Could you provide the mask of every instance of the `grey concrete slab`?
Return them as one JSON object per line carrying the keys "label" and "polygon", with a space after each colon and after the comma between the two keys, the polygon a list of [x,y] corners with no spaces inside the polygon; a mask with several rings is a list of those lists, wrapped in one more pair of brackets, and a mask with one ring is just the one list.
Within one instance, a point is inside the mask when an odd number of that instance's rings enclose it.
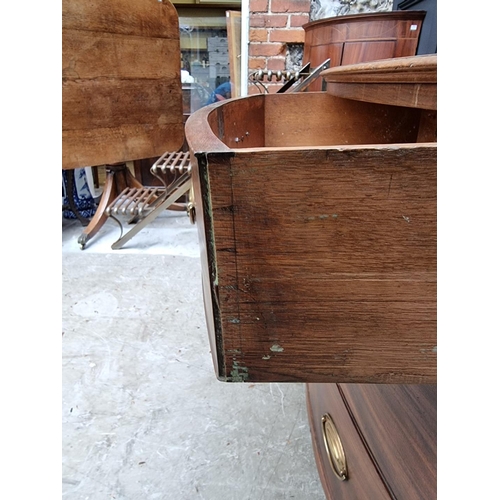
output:
{"label": "grey concrete slab", "polygon": [[63,498],[74,500],[137,499],[272,500],[277,499],[317,500],[325,499],[314,460],[305,401],[305,386],[301,384],[230,384],[219,382],[214,374],[205,322],[201,285],[201,272],[196,229],[183,214],[167,212],[131,240],[124,249],[112,251],[111,244],[118,236],[119,230],[110,220],[83,252],[76,243],[82,228],[78,222],[63,220],[62,289],[63,332],[62,343],[62,456]]}

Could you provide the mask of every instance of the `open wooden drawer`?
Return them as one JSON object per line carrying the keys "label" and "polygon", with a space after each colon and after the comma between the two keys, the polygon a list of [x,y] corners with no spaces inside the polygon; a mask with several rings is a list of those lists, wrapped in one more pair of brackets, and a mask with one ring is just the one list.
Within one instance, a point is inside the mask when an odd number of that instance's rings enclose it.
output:
{"label": "open wooden drawer", "polygon": [[[186,122],[186,136],[192,155],[196,218],[202,250],[204,300],[216,374],[224,381],[273,382],[282,381],[380,383],[434,383],[436,379],[436,112],[431,100],[406,99],[400,107],[394,96],[388,104],[376,100],[365,87],[347,98],[333,95],[336,75],[349,70],[356,80],[356,71],[346,65],[331,75],[325,74],[330,93],[321,92],[263,95],[228,100],[196,111]],[[400,63],[413,80],[410,87],[421,83],[408,67],[415,58],[401,58]],[[390,70],[383,66],[384,83],[391,83]],[[436,73],[436,60],[428,60],[429,71]],[[374,81],[373,70],[365,80]],[[357,86],[364,80],[358,74]]]}

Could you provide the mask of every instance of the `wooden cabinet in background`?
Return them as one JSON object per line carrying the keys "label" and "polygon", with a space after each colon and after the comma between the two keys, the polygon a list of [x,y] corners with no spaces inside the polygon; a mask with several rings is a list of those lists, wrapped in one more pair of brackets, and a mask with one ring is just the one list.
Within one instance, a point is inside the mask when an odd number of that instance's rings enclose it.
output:
{"label": "wooden cabinet in background", "polygon": [[437,54],[437,0],[393,0],[393,11],[406,11],[417,10],[426,12],[425,18],[422,24],[416,55],[422,55]]}
{"label": "wooden cabinet in background", "polygon": [[[310,62],[313,68],[320,66],[326,59],[330,58],[330,67],[339,66],[390,58],[412,56],[416,54],[421,28],[425,15],[425,11],[395,11],[389,12],[341,16],[314,21],[304,25],[305,35],[304,55],[303,59],[304,63]],[[309,91],[317,91],[322,90],[322,82],[319,78],[309,86]]]}

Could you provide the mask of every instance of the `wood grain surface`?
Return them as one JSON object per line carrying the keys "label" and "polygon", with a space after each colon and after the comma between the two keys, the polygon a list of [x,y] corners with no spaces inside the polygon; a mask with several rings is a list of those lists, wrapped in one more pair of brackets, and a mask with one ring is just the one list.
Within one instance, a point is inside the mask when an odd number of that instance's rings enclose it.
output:
{"label": "wood grain surface", "polygon": [[[303,61],[310,62],[312,67],[317,67],[329,58],[331,67],[343,66],[352,64],[389,58],[396,58],[415,55],[417,49],[422,23],[425,16],[425,11],[393,11],[387,12],[372,13],[332,17],[311,22],[304,25],[305,35],[304,54]],[[322,83],[320,79],[310,85],[309,90],[321,90]]]}
{"label": "wood grain surface", "polygon": [[323,92],[307,93],[251,96],[245,99],[229,100],[220,105],[201,109],[188,119],[186,130],[187,136],[191,135],[191,144],[195,151],[205,151],[218,152],[254,148],[303,148],[313,146],[403,143],[411,143],[417,140],[421,117],[421,110],[341,99]]}
{"label": "wood grain surface", "polygon": [[[307,384],[307,403],[314,450],[319,473],[327,499],[370,499],[389,498],[393,500],[433,500],[437,496],[437,416],[436,385]],[[328,412],[333,418],[345,451],[349,479],[342,482],[334,475],[328,460],[321,430],[321,417]]]}
{"label": "wood grain surface", "polygon": [[67,168],[114,163],[158,156],[167,150],[178,150],[184,139],[181,95],[179,27],[176,10],[168,0],[119,0],[88,2],[80,0],[62,0],[62,96],[63,148],[62,168]]}
{"label": "wood grain surface", "polygon": [[[247,367],[249,380],[262,381],[269,379],[295,380],[376,381],[418,382],[432,381],[435,376],[436,212],[435,187],[435,149],[407,147],[396,150],[376,148],[317,151],[311,150],[262,154],[238,152],[227,164],[209,162],[208,176],[211,188],[211,210],[217,269],[217,298],[220,310],[226,377],[231,378],[234,364]],[[273,200],[266,207],[262,200]]]}
{"label": "wood grain surface", "polygon": [[[231,100],[196,113],[187,121],[186,134],[193,156],[197,217],[204,258],[205,302],[217,373],[223,381],[281,381],[399,383],[428,383],[436,381],[436,143],[417,143],[423,111],[342,100],[324,93],[287,94]],[[300,110],[313,109],[318,111],[302,120]]]}
{"label": "wood grain surface", "polygon": [[437,388],[436,384],[422,385],[387,385],[341,384],[339,389],[363,439],[384,480],[395,498],[409,500],[435,500],[437,493]]}
{"label": "wood grain surface", "polygon": [[[307,406],[314,453],[320,479],[327,499],[332,500],[395,500],[390,494],[376,467],[366,449],[362,439],[345,405],[337,384],[307,384]],[[332,418],[337,429],[344,449],[347,464],[348,480],[340,481],[331,468],[323,438],[321,417],[325,414],[329,414]]]}
{"label": "wood grain surface", "polygon": [[326,83],[326,90],[329,94],[344,98],[367,102],[437,111],[437,55],[431,55],[381,60],[376,63],[361,63],[329,69],[321,73]]}

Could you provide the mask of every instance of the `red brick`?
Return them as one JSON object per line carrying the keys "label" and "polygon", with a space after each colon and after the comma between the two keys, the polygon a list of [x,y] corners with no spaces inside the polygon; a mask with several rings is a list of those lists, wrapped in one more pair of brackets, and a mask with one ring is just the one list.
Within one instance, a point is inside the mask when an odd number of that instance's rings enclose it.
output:
{"label": "red brick", "polygon": [[263,15],[259,14],[250,14],[249,21],[249,27],[252,28],[261,28],[265,27],[265,20]]}
{"label": "red brick", "polygon": [[297,29],[277,29],[270,32],[269,42],[273,42],[298,43],[304,43],[305,33],[303,29],[299,28]]}
{"label": "red brick", "polygon": [[278,71],[283,71],[285,68],[285,58],[283,57],[269,57],[267,61],[267,69],[269,70]]}
{"label": "red brick", "polygon": [[310,11],[310,0],[271,0],[271,12],[276,13],[286,12],[309,13]]}
{"label": "red brick", "polygon": [[263,89],[260,86],[252,84],[248,86],[248,95],[256,95],[262,93],[264,93]]}
{"label": "red brick", "polygon": [[268,10],[268,0],[250,0],[249,3],[249,11],[252,12],[267,12]]}
{"label": "red brick", "polygon": [[252,70],[265,69],[266,67],[266,58],[262,57],[249,57],[248,66],[249,69]]}
{"label": "red brick", "polygon": [[249,21],[249,26],[259,28],[265,27],[270,28],[283,28],[287,26],[288,19],[288,15],[271,15],[255,14],[251,14]]}
{"label": "red brick", "polygon": [[290,18],[290,27],[301,27],[305,24],[309,23],[310,19],[310,15],[301,14],[297,14],[295,15],[291,15]]}
{"label": "red brick", "polygon": [[265,29],[250,29],[249,32],[249,41],[252,42],[267,42],[268,40],[268,36],[269,30]]}
{"label": "red brick", "polygon": [[249,45],[249,56],[275,56],[279,55],[283,53],[285,48],[285,45],[281,43],[255,43]]}

